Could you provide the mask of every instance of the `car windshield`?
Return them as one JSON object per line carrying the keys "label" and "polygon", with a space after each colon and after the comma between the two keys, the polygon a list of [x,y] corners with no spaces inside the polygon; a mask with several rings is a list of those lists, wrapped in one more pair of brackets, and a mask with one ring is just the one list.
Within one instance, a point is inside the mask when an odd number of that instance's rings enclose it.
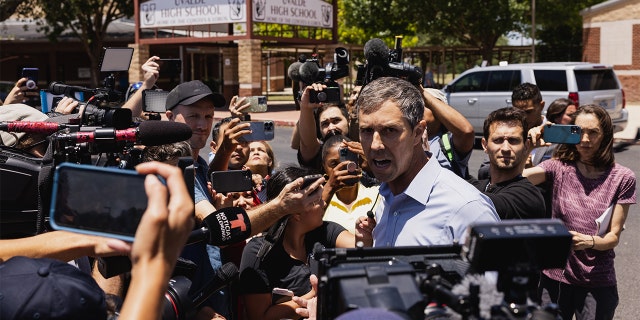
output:
{"label": "car windshield", "polygon": [[595,69],[593,70],[576,70],[574,71],[579,92],[580,91],[610,90],[619,89],[613,69]]}

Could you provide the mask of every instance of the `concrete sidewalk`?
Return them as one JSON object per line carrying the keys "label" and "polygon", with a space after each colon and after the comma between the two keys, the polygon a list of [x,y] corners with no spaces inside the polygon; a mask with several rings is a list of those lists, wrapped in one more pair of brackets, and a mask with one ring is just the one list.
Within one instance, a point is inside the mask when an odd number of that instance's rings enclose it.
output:
{"label": "concrete sidewalk", "polygon": [[[272,120],[279,126],[294,126],[299,116],[299,111],[297,110],[293,101],[268,101],[268,111],[263,113],[255,113],[251,114],[252,120]],[[638,129],[640,126],[640,103],[635,103],[633,104],[628,104],[626,107],[629,113],[629,120],[625,130],[617,133],[614,136],[615,140],[619,142],[637,143],[636,139],[638,134]],[[218,120],[230,116],[228,109],[217,109],[215,112],[215,119]]]}

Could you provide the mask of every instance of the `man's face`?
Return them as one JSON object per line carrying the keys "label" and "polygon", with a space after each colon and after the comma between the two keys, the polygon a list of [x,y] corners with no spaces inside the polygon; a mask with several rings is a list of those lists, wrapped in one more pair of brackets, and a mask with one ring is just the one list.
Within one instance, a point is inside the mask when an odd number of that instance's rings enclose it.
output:
{"label": "man's face", "polygon": [[526,118],[528,126],[531,127],[538,126],[542,124],[542,111],[544,107],[545,102],[543,101],[537,104],[532,101],[534,100],[522,100],[520,101],[513,101],[513,107],[520,109],[526,113]]}
{"label": "man's face", "polygon": [[396,181],[400,183],[410,182],[413,178],[405,176],[412,167],[413,154],[416,150],[416,144],[418,144],[418,151],[423,152],[420,146],[423,132],[423,123],[412,130],[408,121],[403,116],[396,102],[387,101],[375,112],[368,114],[359,113],[359,122],[360,140],[370,168],[378,180],[389,183]]}
{"label": "man's face", "polygon": [[490,125],[489,130],[490,133],[487,141],[483,138],[482,143],[484,151],[488,154],[491,166],[498,170],[506,170],[521,169],[521,165],[527,160],[528,154],[528,142],[524,141],[522,136],[523,132],[523,127],[518,123],[513,121],[511,122],[495,122]]}
{"label": "man's face", "polygon": [[319,117],[319,125],[322,137],[325,138],[330,131],[338,131],[340,134],[345,135],[348,133],[348,121],[338,107],[331,107],[322,112]]}
{"label": "man's face", "polygon": [[192,136],[189,140],[189,144],[193,150],[198,150],[204,148],[212,129],[214,113],[214,107],[210,101],[206,99],[202,99],[189,106],[179,105],[166,112],[169,120],[187,124],[192,129]]}
{"label": "man's face", "polygon": [[237,146],[235,150],[233,151],[229,160],[228,167],[231,170],[240,170],[246,163],[249,157],[249,143],[244,141],[240,141]]}

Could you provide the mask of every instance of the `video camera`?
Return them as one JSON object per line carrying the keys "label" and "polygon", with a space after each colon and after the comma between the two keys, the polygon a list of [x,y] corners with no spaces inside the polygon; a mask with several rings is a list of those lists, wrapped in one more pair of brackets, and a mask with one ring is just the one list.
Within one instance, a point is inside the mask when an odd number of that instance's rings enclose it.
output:
{"label": "video camera", "polygon": [[341,314],[351,310],[370,307],[387,309],[409,319],[450,319],[451,311],[465,319],[470,318],[481,319],[481,307],[479,283],[469,283],[468,294],[454,294],[454,285],[460,285],[465,277],[487,271],[498,271],[498,281],[493,291],[504,292],[503,304],[491,306],[491,319],[517,319],[534,316],[557,316],[556,310],[547,310],[527,304],[527,296],[531,286],[536,286],[531,280],[541,269],[564,267],[571,247],[572,236],[560,220],[540,219],[478,224],[470,226],[466,245],[332,249],[326,249],[317,243],[311,261],[312,272],[318,275],[317,319],[333,319]]}
{"label": "video camera", "polygon": [[390,50],[387,46],[381,39],[375,38],[368,41],[364,47],[364,52],[366,59],[366,63],[358,66],[356,81],[356,85],[360,86],[364,86],[370,82],[380,77],[388,76],[401,78],[406,80],[417,86],[422,82],[422,72],[419,67],[402,62],[402,36],[395,36],[395,48]]}
{"label": "video camera", "polygon": [[[310,98],[313,103],[322,102],[333,102],[337,103],[341,102],[341,98],[339,86],[335,80],[345,77],[349,75],[349,53],[347,48],[339,47],[335,49],[333,62],[327,63],[323,69],[315,53],[312,58],[301,57],[300,61],[292,63],[288,69],[288,76],[295,82],[301,81],[307,85],[314,83],[322,83],[327,85],[327,88],[321,92],[313,92]],[[298,92],[297,101],[301,97],[303,88],[301,88],[301,92]]]}

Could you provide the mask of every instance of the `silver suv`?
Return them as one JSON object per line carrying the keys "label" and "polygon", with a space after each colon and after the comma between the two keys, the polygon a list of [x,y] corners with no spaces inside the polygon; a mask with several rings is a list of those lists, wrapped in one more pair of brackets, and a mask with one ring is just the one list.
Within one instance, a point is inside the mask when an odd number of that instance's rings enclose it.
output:
{"label": "silver suv", "polygon": [[443,88],[450,104],[467,118],[473,126],[477,137],[482,135],[484,119],[493,111],[500,108],[511,106],[511,96],[513,88],[519,84],[529,82],[537,85],[541,91],[543,99],[546,103],[544,113],[551,102],[558,98],[568,98],[574,101],[576,105],[593,104],[603,106],[609,113],[614,123],[614,132],[622,131],[626,127],[628,119],[628,112],[625,108],[625,101],[624,94],[619,81],[612,67],[598,64],[577,62],[554,62],[546,63],[516,64],[485,67],[477,67],[467,70]]}

